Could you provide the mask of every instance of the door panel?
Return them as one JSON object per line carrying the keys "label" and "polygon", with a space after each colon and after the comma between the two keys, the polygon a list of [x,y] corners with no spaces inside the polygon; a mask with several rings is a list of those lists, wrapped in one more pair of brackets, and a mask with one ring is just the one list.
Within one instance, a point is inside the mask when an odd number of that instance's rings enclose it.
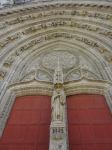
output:
{"label": "door panel", "polygon": [[30,125],[28,131],[26,141],[30,142],[28,141],[33,142],[37,141],[38,127],[38,125]]}
{"label": "door panel", "polygon": [[23,96],[25,97],[20,97],[16,99],[11,113],[9,118],[0,143],[0,150],[49,150],[49,128],[51,120],[51,97],[45,96]]}
{"label": "door panel", "polygon": [[12,144],[8,143],[3,144],[1,146],[1,150],[12,150]]}
{"label": "door panel", "polygon": [[77,125],[71,125],[70,128],[70,134],[71,140],[70,138],[71,142],[79,141],[78,142],[82,141],[81,140],[80,129],[79,125],[75,124]]}
{"label": "door panel", "polygon": [[34,144],[25,144],[25,149],[23,150],[36,150],[36,145]]}
{"label": "door panel", "polygon": [[82,141],[84,141],[89,142],[93,140],[92,135],[91,129],[89,125],[85,124],[87,125],[83,124],[85,125],[81,125],[81,131],[80,129],[81,133]]}
{"label": "door panel", "polygon": [[46,139],[48,132],[49,134],[49,129],[48,125],[40,125],[39,132],[38,141],[41,142],[46,142],[47,141],[47,137]]}
{"label": "door panel", "polygon": [[24,150],[23,147],[24,149],[24,145],[23,144],[19,144],[15,143],[13,146],[12,150]]}
{"label": "door panel", "polygon": [[6,127],[6,131],[5,131],[3,136],[2,139],[4,141],[9,142],[13,142],[15,138],[17,129],[17,126],[15,125],[8,125],[10,126]]}
{"label": "door panel", "polygon": [[17,130],[15,141],[18,142],[23,142],[25,139],[26,132],[27,126],[25,125],[20,125],[18,128],[18,132]]}
{"label": "door panel", "polygon": [[69,146],[69,150],[112,150],[112,118],[109,109],[103,96],[97,95],[87,95],[81,94],[83,95],[76,95],[67,97],[67,110],[68,124],[68,128]]}

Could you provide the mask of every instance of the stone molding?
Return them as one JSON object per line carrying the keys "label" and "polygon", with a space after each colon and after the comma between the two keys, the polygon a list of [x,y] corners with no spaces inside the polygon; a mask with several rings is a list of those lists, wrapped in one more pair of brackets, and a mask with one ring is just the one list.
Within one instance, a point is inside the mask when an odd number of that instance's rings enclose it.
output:
{"label": "stone molding", "polygon": [[26,95],[34,95],[38,93],[40,95],[44,95],[51,96],[52,94],[52,92],[53,86],[51,82],[41,81],[39,81],[39,80],[35,78],[29,81],[17,83],[10,85],[9,85],[7,89],[11,91],[11,93],[12,93],[17,97],[23,96]]}
{"label": "stone molding", "polygon": [[[38,30],[42,28],[46,28],[50,26],[55,26],[55,27],[60,25],[62,26],[67,24],[65,22],[64,25],[62,20],[60,24],[59,23],[54,21],[50,23],[49,21],[47,24],[43,23],[38,24],[40,25],[34,25],[38,23],[35,22],[40,21],[37,19],[45,19],[47,17],[52,17],[56,16],[58,17],[65,16],[73,18],[76,17],[82,17],[82,19],[85,18],[85,19],[90,18],[95,20],[99,19],[98,21],[100,22],[102,20],[110,21],[112,20],[112,16],[111,14],[103,13],[99,13],[95,11],[82,11],[78,10],[74,11],[72,9],[68,10],[65,9],[61,10],[54,10],[36,13],[31,14],[19,17],[20,18],[15,18],[8,20],[6,20],[0,24],[0,28],[1,30],[7,28],[7,27],[9,28],[18,24],[21,25],[26,23],[30,21],[28,20],[37,21],[32,23],[30,22],[30,27],[27,28],[27,25],[26,28],[22,33],[24,34],[28,34],[34,31]],[[70,22],[72,22],[71,24],[72,28],[73,26],[77,28],[86,28],[87,26],[87,30],[94,31],[94,32],[98,30],[98,33],[104,35],[110,34],[108,33],[112,31],[110,30],[104,30],[99,24],[98,28],[95,24],[94,26],[89,24],[83,23],[80,20],[79,22],[73,21],[70,21],[68,22],[70,26]],[[14,41],[14,36],[17,38],[19,38],[16,34],[14,35],[11,35]],[[19,33],[18,34],[19,36]]]}
{"label": "stone molding", "polygon": [[30,10],[39,8],[40,9],[52,7],[56,7],[65,6],[72,7],[76,6],[80,7],[84,6],[82,7],[90,7],[105,8],[111,8],[112,6],[111,2],[100,1],[100,4],[99,1],[96,1],[92,2],[92,0],[87,1],[85,2],[84,0],[79,2],[77,1],[74,2],[73,0],[68,2],[65,1],[65,2],[62,0],[63,1],[58,0],[58,2],[56,1],[50,2],[50,1],[40,4],[42,3],[37,3],[33,2],[35,3],[32,2],[32,4],[30,3],[27,4],[27,3],[23,6],[19,6],[19,5],[14,7],[13,5],[14,8],[12,10],[9,6],[9,10],[1,11],[0,14],[1,15],[13,14],[13,13],[17,12]]}

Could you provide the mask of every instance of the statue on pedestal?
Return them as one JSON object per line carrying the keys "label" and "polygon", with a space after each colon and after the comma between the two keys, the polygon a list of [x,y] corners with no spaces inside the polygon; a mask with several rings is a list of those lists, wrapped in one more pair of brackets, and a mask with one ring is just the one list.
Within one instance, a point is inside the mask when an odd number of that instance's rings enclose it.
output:
{"label": "statue on pedestal", "polygon": [[52,99],[52,122],[55,122],[60,123],[64,121],[64,117],[63,119],[64,115],[64,105],[66,101],[66,98],[65,93],[63,89],[63,86],[61,85],[55,85],[55,88],[53,92]]}
{"label": "statue on pedestal", "polygon": [[63,86],[63,75],[62,68],[58,60],[58,64],[55,69],[54,78],[54,82],[53,80],[54,85],[54,89],[52,97],[52,122],[62,123],[64,120],[64,105],[66,101],[66,98]]}
{"label": "statue on pedestal", "polygon": [[58,63],[55,69],[54,76],[54,82],[53,80],[54,86],[54,90],[52,96],[51,102],[52,112],[52,118],[50,128],[50,145],[49,150],[67,150],[66,134],[66,130],[65,115],[65,110],[66,96],[64,91],[63,82],[63,75],[62,68],[58,60]]}

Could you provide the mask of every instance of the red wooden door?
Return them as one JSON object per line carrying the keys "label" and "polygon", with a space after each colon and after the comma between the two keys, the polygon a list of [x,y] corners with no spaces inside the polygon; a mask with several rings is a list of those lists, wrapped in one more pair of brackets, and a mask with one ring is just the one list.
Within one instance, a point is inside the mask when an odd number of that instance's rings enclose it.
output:
{"label": "red wooden door", "polygon": [[105,100],[103,96],[95,95],[77,95],[73,96],[67,97],[67,107],[68,125],[69,145],[69,150],[112,150],[112,118],[109,110]]}
{"label": "red wooden door", "polygon": [[51,97],[45,96],[23,96],[25,97],[21,97],[17,98],[13,107],[11,114],[9,118],[4,132],[0,143],[0,150],[49,150],[49,129],[51,117]]}

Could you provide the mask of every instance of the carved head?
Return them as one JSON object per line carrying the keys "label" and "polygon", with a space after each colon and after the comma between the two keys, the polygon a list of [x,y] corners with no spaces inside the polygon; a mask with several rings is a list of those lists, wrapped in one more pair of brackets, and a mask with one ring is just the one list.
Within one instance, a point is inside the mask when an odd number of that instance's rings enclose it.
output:
{"label": "carved head", "polygon": [[63,84],[55,84],[54,87],[57,93],[59,94],[63,89]]}
{"label": "carved head", "polygon": [[61,90],[62,89],[58,88],[56,90],[57,94],[60,94]]}

